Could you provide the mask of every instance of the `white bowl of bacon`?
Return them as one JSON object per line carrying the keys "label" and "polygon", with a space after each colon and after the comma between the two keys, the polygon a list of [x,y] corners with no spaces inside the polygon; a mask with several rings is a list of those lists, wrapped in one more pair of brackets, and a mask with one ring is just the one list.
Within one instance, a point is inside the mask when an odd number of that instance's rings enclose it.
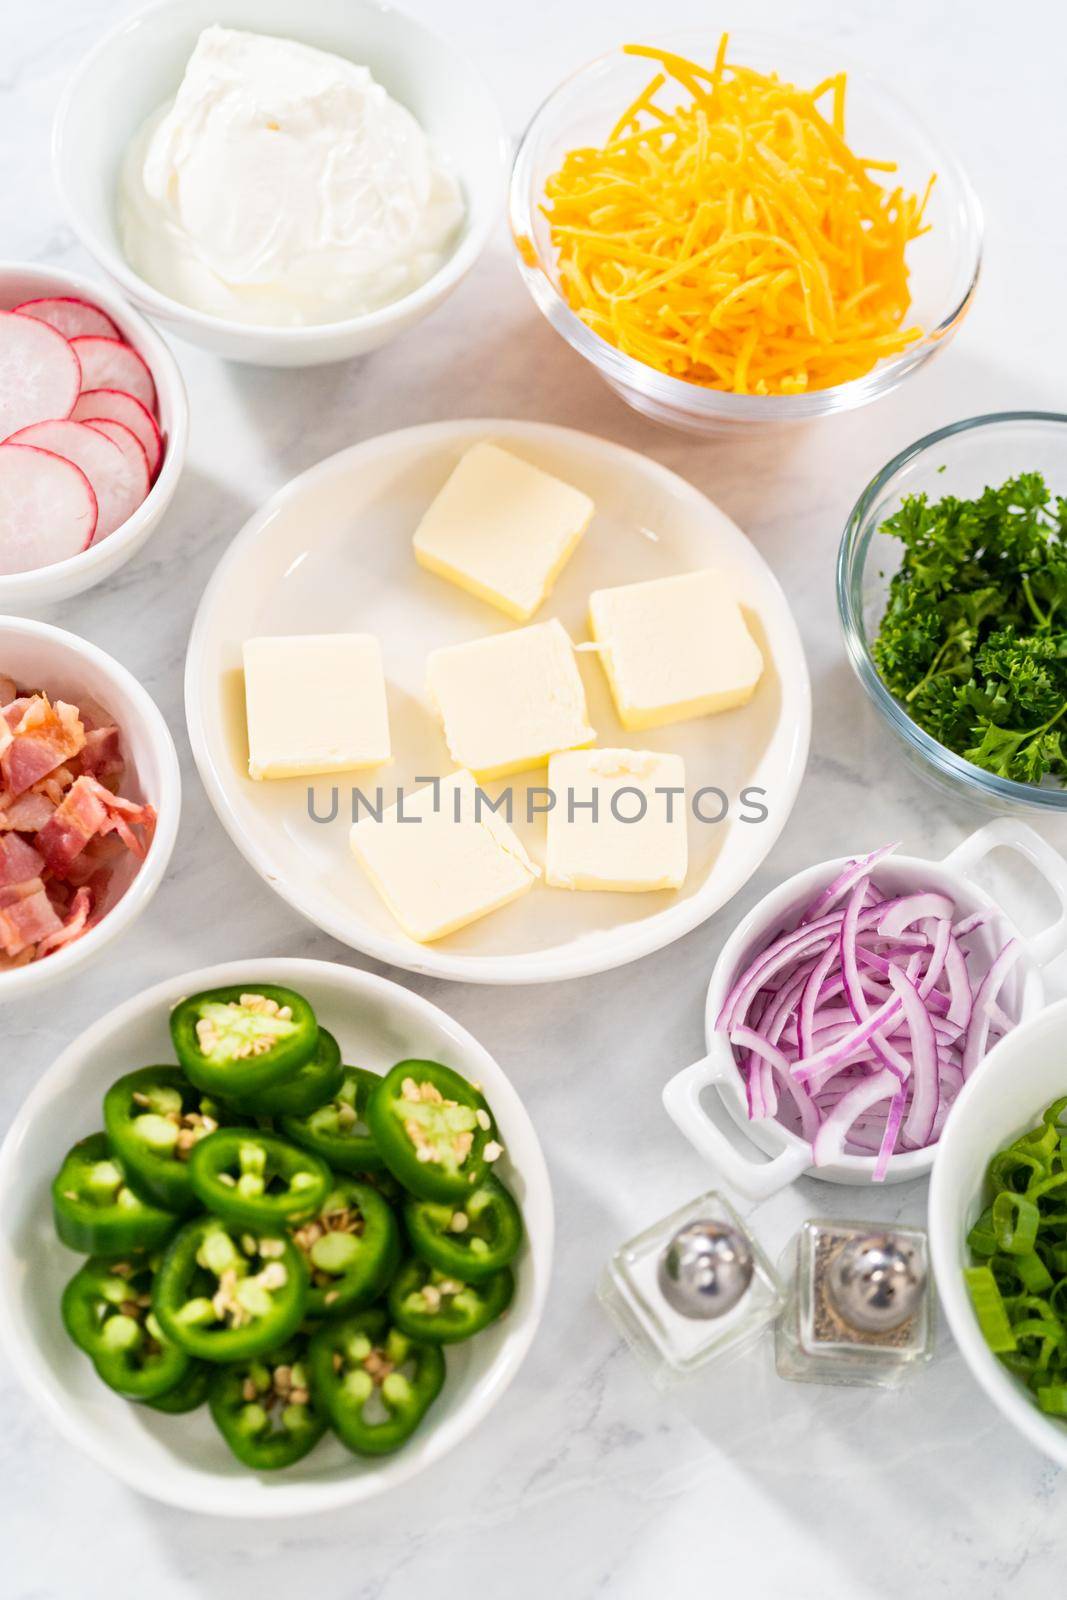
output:
{"label": "white bowl of bacon", "polygon": [[110,288],[55,269],[0,262],[0,611],[20,612],[63,600],[98,583],[130,558],[157,527],[173,497],[184,460],[188,422],[187,398],[179,370],[167,346],[149,324]]}
{"label": "white bowl of bacon", "polygon": [[[762,1200],[804,1174],[840,1184],[895,1183],[928,1176],[940,1134],[958,1093],[998,1039],[1045,1005],[1044,971],[1067,950],[1067,861],[1028,825],[1007,816],[980,828],[940,862],[907,855],[892,847],[820,864],[790,878],[754,907],[724,946],[711,977],[705,1011],[707,1054],[667,1082],[662,1099],[672,1119],[729,1184],[747,1197]],[[1025,938],[979,881],[984,860],[994,852],[1021,858],[1043,879],[1060,907],[1058,917],[1040,933]],[[726,1115],[724,1127],[714,1115],[713,1088]]]}
{"label": "white bowl of bacon", "polygon": [[45,623],[0,615],[0,1004],[57,981],[92,959],[141,915],[164,876],[177,837],[181,792],[179,765],[169,729],[151,697],[125,668],[94,645]]}

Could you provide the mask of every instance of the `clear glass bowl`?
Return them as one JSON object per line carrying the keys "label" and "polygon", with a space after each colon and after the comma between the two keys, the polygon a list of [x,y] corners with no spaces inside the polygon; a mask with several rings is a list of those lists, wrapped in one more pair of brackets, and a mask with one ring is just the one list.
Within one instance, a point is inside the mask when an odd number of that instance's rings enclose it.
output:
{"label": "clear glass bowl", "polygon": [[[816,47],[768,35],[745,32],[730,36],[730,59],[809,87],[845,68],[848,72],[847,128],[850,145],[866,155],[899,162],[899,182],[921,194],[931,172],[938,173],[927,212],[932,229],[909,246],[913,317],[926,334],[899,355],[881,363],[862,379],[796,396],[745,396],[712,389],[664,374],[621,352],[587,327],[571,310],[560,292],[548,221],[541,209],[546,181],[573,147],[602,142],[623,110],[652,78],[656,64],[615,50],[596,59],[565,80],[539,108],[522,139],[512,172],[509,211],[520,271],[537,305],[559,334],[637,411],[662,423],[698,434],[714,434],[737,427],[798,422],[860,406],[891,391],[948,341],[960,323],[974,294],[981,258],[982,226],[979,204],[958,161],[892,94],[844,60],[834,47]],[[706,63],[714,59],[719,33],[710,28],[665,34],[658,43]]]}
{"label": "clear glass bowl", "polygon": [[877,534],[882,522],[896,511],[905,495],[925,492],[933,500],[948,495],[969,499],[1021,472],[1041,471],[1054,495],[1067,495],[1067,415],[1041,412],[1009,412],[969,418],[925,436],[893,458],[863,491],[848,520],[840,548],[837,571],[838,606],[848,655],[856,674],[879,713],[902,740],[924,774],[939,780],[942,787],[998,810],[1028,807],[1067,814],[1067,788],[1051,780],[1039,786],[1005,779],[976,766],[938,742],[917,725],[883,683],[872,660],[871,647],[885,609],[889,582],[900,561],[899,541]]}

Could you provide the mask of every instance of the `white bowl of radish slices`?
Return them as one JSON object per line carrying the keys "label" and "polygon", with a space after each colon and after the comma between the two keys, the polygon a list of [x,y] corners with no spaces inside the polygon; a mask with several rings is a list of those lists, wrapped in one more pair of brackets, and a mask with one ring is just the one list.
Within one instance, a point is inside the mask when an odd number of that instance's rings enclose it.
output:
{"label": "white bowl of radish slices", "polygon": [[188,425],[187,399],[178,367],[168,348],[146,321],[107,287],[52,268],[0,263],[0,612],[22,613],[68,598],[98,583],[129,559],[155,529],[173,497],[183,463]]}

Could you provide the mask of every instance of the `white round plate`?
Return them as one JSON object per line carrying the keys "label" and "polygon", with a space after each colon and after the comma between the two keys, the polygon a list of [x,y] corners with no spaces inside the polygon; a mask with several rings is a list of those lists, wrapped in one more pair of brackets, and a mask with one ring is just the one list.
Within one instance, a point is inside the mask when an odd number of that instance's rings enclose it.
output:
{"label": "white round plate", "polygon": [[[537,1136],[521,1101],[500,1067],[476,1040],[441,1010],[393,982],[347,966],[309,960],[268,958],[218,965],[166,981],[114,1009],[68,1047],[25,1100],[0,1150],[0,1342],[17,1374],[65,1437],[130,1486],[163,1502],[205,1514],[257,1517],[304,1515],[363,1501],[407,1481],[456,1446],[491,1409],[512,1381],[530,1345],[542,1314],[551,1268],[554,1222],[549,1178]],[[257,1475],[234,1460],[205,1409],[187,1416],[166,1416],[118,1398],[97,1379],[88,1360],[67,1338],[58,1313],[62,1289],[83,1259],[61,1245],[52,1230],[50,1182],[71,1142],[100,1127],[102,1095],[118,1075],[149,1063],[174,1059],[167,1018],[178,998],[203,988],[250,982],[285,983],[307,996],[321,1021],[338,1038],[345,1061],[383,1072],[404,1057],[439,1059],[483,1086],[506,1146],[499,1172],[522,1205],[527,1236],[516,1264],[516,1294],[506,1316],[469,1343],[447,1351],[446,1385],[416,1435],[396,1455],[377,1461],[357,1460],[329,1435],[298,1465],[274,1474]]]}
{"label": "white round plate", "polygon": [[[790,815],[807,759],[811,717],[809,676],[797,627],[779,585],[751,542],[703,494],[667,469],[628,449],[576,431],[523,421],[477,420],[424,425],[372,439],[333,456],[295,479],[254,515],[234,540],[205,591],[189,642],[185,703],[193,751],[210,800],[240,851],[285,901],[338,940],[386,962],[428,975],[474,982],[519,983],[557,980],[614,968],[670,943],[719,910],[757,870]],[[754,699],[746,708],[635,735],[619,725],[601,667],[592,653],[578,653],[592,722],[601,745],[674,751],[685,757],[689,796],[707,785],[729,797],[730,814],[718,824],[689,819],[690,871],[681,891],[635,894],[571,892],[536,886],[520,900],[433,945],[419,945],[399,928],[348,851],[353,790],[395,789],[454,769],[424,687],[428,651],[513,627],[500,612],[416,565],[411,542],[417,522],[463,453],[481,439],[492,439],[589,493],[597,505],[594,520],[535,621],[559,616],[576,643],[588,640],[587,603],[591,590],[716,565],[731,574],[768,665]],[[382,641],[395,761],[386,768],[322,779],[254,783],[248,778],[241,649],[248,636],[351,631],[372,631]],[[534,860],[544,862],[544,818],[527,823],[526,789],[545,784],[544,770],[513,778],[515,826]],[[764,789],[767,820],[742,822],[741,790]],[[722,803],[708,796],[701,808],[713,817]]]}

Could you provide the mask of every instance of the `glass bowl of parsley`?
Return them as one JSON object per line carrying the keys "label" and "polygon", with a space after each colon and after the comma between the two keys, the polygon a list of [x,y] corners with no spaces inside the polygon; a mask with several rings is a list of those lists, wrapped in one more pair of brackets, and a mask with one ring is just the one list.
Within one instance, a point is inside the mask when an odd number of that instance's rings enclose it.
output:
{"label": "glass bowl of parsley", "polygon": [[881,715],[927,767],[952,786],[999,808],[1020,805],[1067,813],[1067,414],[1012,412],[971,418],[932,433],[901,452],[868,484],[848,519],[839,555],[836,589],[847,651],[855,672]]}

